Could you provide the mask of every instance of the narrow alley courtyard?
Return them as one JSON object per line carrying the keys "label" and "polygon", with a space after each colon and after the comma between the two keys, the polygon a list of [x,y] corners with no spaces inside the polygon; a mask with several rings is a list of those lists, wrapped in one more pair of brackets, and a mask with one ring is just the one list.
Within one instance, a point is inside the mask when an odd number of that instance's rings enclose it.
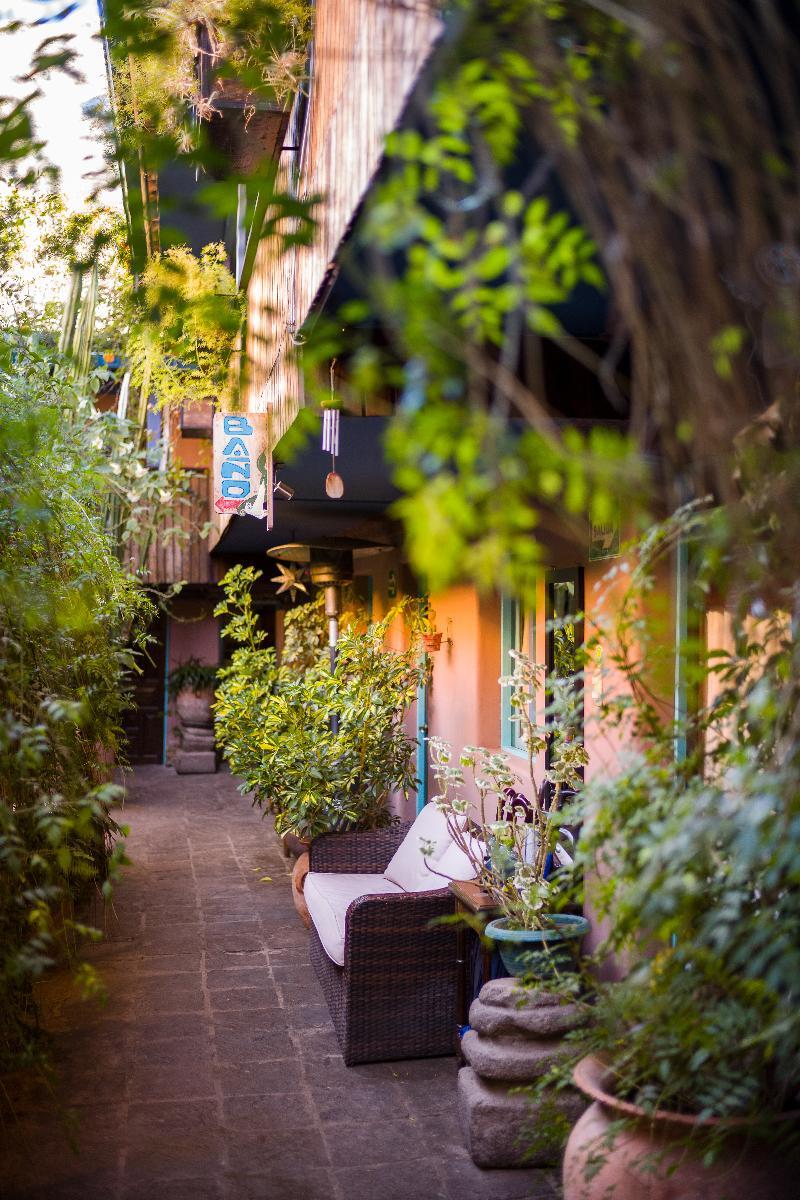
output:
{"label": "narrow alley courtyard", "polygon": [[[180,776],[163,767],[142,767],[131,780],[121,820],[130,827],[128,851],[133,863],[115,891],[112,909],[95,921],[105,926],[105,939],[89,952],[109,991],[105,1006],[79,1000],[58,973],[43,988],[44,1021],[53,1034],[60,1073],[61,1119],[45,1089],[21,1078],[6,1080],[0,1195],[6,1200],[285,1200],[549,1200],[558,1195],[555,1171],[482,1171],[473,1165],[463,1145],[456,1108],[455,1058],[345,1067],[308,954],[307,935],[293,908],[288,870],[275,836],[226,772],[213,776]],[[79,1153],[71,1151],[65,1125],[71,1130]]]}

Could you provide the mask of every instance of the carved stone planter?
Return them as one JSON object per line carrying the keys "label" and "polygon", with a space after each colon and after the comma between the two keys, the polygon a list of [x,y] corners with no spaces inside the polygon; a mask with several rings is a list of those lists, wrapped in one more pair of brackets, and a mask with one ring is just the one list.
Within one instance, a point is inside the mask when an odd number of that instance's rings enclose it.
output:
{"label": "carved stone planter", "polygon": [[[470,1008],[469,1019],[471,1028],[463,1038],[462,1050],[469,1065],[458,1073],[459,1110],[467,1147],[476,1165],[487,1168],[543,1166],[558,1163],[563,1141],[555,1132],[549,1136],[542,1100],[537,1105],[519,1088],[540,1078],[566,1053],[562,1035],[579,1025],[583,1016],[576,1005],[563,1003],[561,999],[541,989],[522,988],[514,977],[488,982]],[[571,1121],[577,1120],[586,1105],[579,1093],[560,1093],[547,1098]]]}

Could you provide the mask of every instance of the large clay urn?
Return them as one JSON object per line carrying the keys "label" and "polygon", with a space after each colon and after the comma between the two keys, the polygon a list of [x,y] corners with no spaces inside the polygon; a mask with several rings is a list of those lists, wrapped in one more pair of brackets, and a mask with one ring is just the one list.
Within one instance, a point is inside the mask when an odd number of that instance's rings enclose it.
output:
{"label": "large clay urn", "polygon": [[[574,1126],[565,1151],[562,1200],[764,1200],[791,1200],[798,1195],[798,1165],[790,1165],[771,1147],[752,1137],[752,1122],[746,1118],[700,1120],[692,1115],[665,1111],[647,1115],[638,1105],[617,1099],[608,1090],[611,1074],[601,1060],[591,1055],[578,1063],[573,1076],[578,1087],[594,1101]],[[721,1151],[710,1167],[703,1166],[704,1139],[691,1137],[715,1126],[728,1132]],[[610,1128],[623,1117],[628,1123],[621,1129]],[[778,1119],[797,1120],[799,1115],[792,1113]]]}
{"label": "large clay urn", "polygon": [[212,697],[212,691],[195,692],[189,689],[184,689],[178,695],[176,702],[176,710],[183,726],[210,729],[213,724],[213,717],[211,709]]}

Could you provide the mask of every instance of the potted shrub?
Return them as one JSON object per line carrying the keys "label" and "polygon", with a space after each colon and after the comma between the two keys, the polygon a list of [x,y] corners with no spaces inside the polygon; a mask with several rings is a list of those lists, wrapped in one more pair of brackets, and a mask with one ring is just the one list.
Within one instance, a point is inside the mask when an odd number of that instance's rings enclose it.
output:
{"label": "potted shrub", "polygon": [[412,643],[417,642],[426,655],[440,651],[443,636],[436,626],[436,615],[426,597],[414,600],[409,600],[404,607],[405,611],[406,621],[410,631]]}
{"label": "potted shrub", "polygon": [[[215,611],[232,618],[222,633],[240,643],[229,665],[221,671],[215,706],[218,739],[234,773],[242,780],[242,789],[253,793],[255,804],[274,815],[276,832],[310,839],[319,834],[345,828],[373,829],[389,823],[388,794],[396,789],[406,793],[415,786],[414,753],[416,742],[405,734],[403,716],[415,698],[421,671],[413,648],[402,652],[386,650],[382,644],[395,612],[366,630],[353,623],[340,637],[335,671],[320,655],[299,672],[277,665],[274,651],[262,648],[253,618],[250,588],[260,573],[236,567],[223,582],[228,597]],[[331,716],[339,718],[334,731]]]}
{"label": "potted shrub", "polygon": [[800,704],[798,645],[788,614],[743,604],[730,612],[732,639],[727,650],[694,651],[696,694],[686,716],[676,721],[657,696],[653,670],[659,643],[648,631],[642,599],[652,590],[660,561],[690,535],[701,548],[695,563],[696,592],[688,601],[700,608],[713,578],[718,585],[726,517],[689,508],[651,532],[620,572],[632,582],[617,607],[615,629],[604,635],[618,687],[603,699],[602,720],[621,746],[617,774],[591,779],[575,804],[583,823],[577,863],[596,879],[592,897],[610,932],[598,958],[632,965],[622,979],[598,987],[590,1025],[575,1035],[575,1081],[594,1102],[571,1134],[565,1162],[565,1200],[631,1199],[665,1200],[679,1195],[718,1200],[747,1196],[780,1200],[796,1194],[798,1123],[800,1104],[800,1017],[798,1010],[800,899],[797,868],[800,819],[796,725]]}
{"label": "potted shrub", "polygon": [[169,694],[174,698],[177,713],[183,725],[210,729],[213,723],[211,708],[215,683],[217,676],[217,667],[203,663],[195,657],[191,657],[169,673],[168,681]]}
{"label": "potted shrub", "polygon": [[757,1196],[762,1200],[785,1200],[796,1194],[797,1166],[778,1145],[795,1143],[800,1109],[778,1074],[766,1069],[758,1042],[759,1025],[774,1018],[769,998],[757,994],[739,978],[723,978],[715,961],[695,951],[672,948],[622,982],[601,989],[591,1009],[591,1024],[574,1036],[588,1053],[578,1061],[571,1076],[592,1103],[570,1133],[564,1164],[564,1200],[598,1200],[613,1194],[615,1200],[668,1200],[677,1195],[726,1200]]}
{"label": "potted shrub", "polygon": [[[587,761],[578,718],[579,697],[572,678],[545,675],[545,670],[522,653],[514,651],[515,674],[500,681],[511,688],[511,704],[527,754],[531,801],[523,801],[516,789],[520,785],[504,756],[479,747],[465,747],[457,764],[453,764],[450,747],[440,739],[431,738],[433,770],[440,790],[436,802],[446,815],[451,836],[473,863],[477,879],[503,914],[486,925],[486,935],[496,941],[506,969],[514,975],[534,974],[542,980],[572,969],[580,941],[588,931],[588,922],[580,915],[556,911],[572,859],[565,846],[563,799],[581,786],[581,769]],[[479,799],[478,812],[470,818],[469,803],[463,791],[465,767],[472,772]],[[534,700],[543,687],[548,697],[546,725],[536,724]],[[536,764],[549,748],[549,765],[540,771]]]}

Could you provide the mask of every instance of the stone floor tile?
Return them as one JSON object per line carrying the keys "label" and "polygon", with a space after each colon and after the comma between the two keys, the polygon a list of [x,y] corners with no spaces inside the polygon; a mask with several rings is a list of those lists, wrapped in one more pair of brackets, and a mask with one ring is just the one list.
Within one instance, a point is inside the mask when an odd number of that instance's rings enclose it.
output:
{"label": "stone floor tile", "polygon": [[208,1098],[214,1095],[213,1081],[211,1071],[207,1064],[194,1062],[190,1064],[180,1063],[171,1065],[167,1064],[150,1065],[136,1063],[132,1070],[129,1083],[131,1100],[155,1099],[160,1100],[191,1098]]}
{"label": "stone floor tile", "polygon": [[560,1186],[557,1171],[547,1171],[540,1169],[485,1170],[476,1166],[467,1158],[457,1163],[450,1161],[442,1163],[441,1168],[445,1183],[447,1200],[462,1200],[466,1195],[472,1200],[557,1200],[560,1194]]}
{"label": "stone floor tile", "polygon": [[220,1065],[216,1071],[216,1078],[222,1097],[256,1096],[261,1094],[274,1093],[282,1097],[287,1093],[301,1092],[306,1094],[307,1084],[300,1064],[295,1060],[283,1059],[232,1066]]}
{"label": "stone floor tile", "polygon": [[232,1097],[223,1100],[223,1114],[226,1127],[233,1131],[245,1129],[266,1135],[266,1141],[270,1143],[276,1133],[296,1130],[303,1125],[308,1130],[315,1124],[315,1112],[311,1101],[306,1092],[287,1093],[281,1092],[266,1092],[261,1094]]}
{"label": "stone floor tile", "polygon": [[168,1066],[174,1068],[185,1066],[190,1069],[196,1064],[212,1065],[213,1056],[213,1046],[208,1035],[200,1037],[180,1037],[155,1040],[133,1036],[132,1057],[134,1065],[151,1066]]}
{"label": "stone floor tile", "polygon": [[310,1085],[310,1092],[320,1121],[324,1130],[330,1124],[353,1123],[364,1122],[365,1114],[369,1113],[369,1123],[407,1118],[411,1115],[401,1090],[389,1084],[353,1081],[339,1086],[325,1087]]}
{"label": "stone floor tile", "polygon": [[143,1181],[133,1181],[126,1184],[122,1193],[122,1200],[157,1200],[162,1197],[169,1200],[221,1200],[225,1195],[223,1180],[211,1179],[207,1178],[171,1179],[156,1179],[148,1178]]}
{"label": "stone floor tile", "polygon": [[323,1134],[334,1167],[345,1167],[357,1163],[363,1167],[393,1163],[407,1163],[419,1156],[421,1133],[419,1123],[411,1118],[384,1120],[375,1120],[370,1112],[370,1120],[353,1122],[327,1122],[323,1124]]}
{"label": "stone floor tile", "polygon": [[[228,1177],[228,1196],[233,1200],[331,1200],[336,1196],[332,1174],[325,1168],[310,1168],[302,1162],[302,1148],[298,1147],[297,1164],[293,1167],[278,1169],[273,1165],[266,1173],[247,1175],[233,1174]],[[417,1200],[409,1195],[405,1200]]]}
{"label": "stone floor tile", "polygon": [[262,1131],[229,1131],[225,1142],[231,1166],[241,1174],[262,1174],[273,1172],[277,1175],[295,1172],[300,1181],[308,1169],[329,1169],[330,1163],[324,1141],[315,1134],[310,1135],[308,1127],[300,1124],[294,1127],[281,1127],[266,1134]]}
{"label": "stone floor tile", "polygon": [[208,1038],[210,1034],[210,1020],[204,1013],[155,1014],[137,1014],[131,1029],[132,1042],[137,1040],[156,1041],[186,1038]]}
{"label": "stone floor tile", "polygon": [[227,970],[209,970],[206,974],[206,983],[209,991],[258,988],[263,987],[269,989],[273,987],[273,980],[271,970],[266,966],[259,967],[231,968]]}
{"label": "stone floor tile", "polygon": [[130,968],[136,977],[170,975],[180,973],[193,974],[201,970],[201,956],[198,948],[192,952],[181,954],[147,955],[143,954],[131,960]]}
{"label": "stone floor tile", "polygon": [[[448,1200],[445,1186],[439,1177],[437,1159],[417,1159],[411,1162],[401,1163],[393,1162],[386,1166],[335,1168],[333,1174],[346,1200],[412,1200]],[[459,1200],[475,1200],[473,1193],[466,1191]]]}
{"label": "stone floor tile", "polygon": [[239,1064],[246,1065],[252,1063],[296,1058],[296,1049],[285,1031],[255,1029],[247,1031],[222,1029],[215,1032],[215,1042],[216,1052],[219,1062],[223,1064]]}
{"label": "stone floor tile", "polygon": [[246,987],[226,989],[216,989],[209,992],[209,1000],[212,1011],[218,1012],[243,1010],[249,1014],[267,1008],[281,1008],[281,998],[276,988],[269,983],[258,987]]}
{"label": "stone floor tile", "polygon": [[78,1002],[59,971],[48,977],[40,991],[61,1066],[59,1093],[82,1120],[81,1154],[73,1155],[58,1126],[46,1088],[14,1078],[9,1087],[18,1109],[0,1173],[1,1200],[327,1200],[555,1200],[556,1175],[540,1171],[484,1172],[473,1166],[464,1147],[455,1111],[455,1062],[451,1059],[345,1067],[309,956],[308,936],[291,905],[288,870],[268,825],[260,822],[230,776],[178,777],[170,770],[155,767],[136,770],[123,815],[132,828],[127,850],[134,864],[115,891],[113,913],[96,904],[87,918],[106,931],[107,940],[88,948],[87,958],[107,976],[107,1006]]}
{"label": "stone floor tile", "polygon": [[37,1185],[26,1183],[18,1186],[12,1183],[0,1193],[4,1200],[111,1200],[119,1194],[120,1176],[118,1169],[107,1171],[85,1162],[76,1165],[67,1177],[55,1178],[51,1176],[45,1184]]}
{"label": "stone floor tile", "polygon": [[235,951],[221,947],[215,947],[207,950],[205,955],[206,967],[208,971],[227,970],[240,970],[244,968],[263,968],[269,965],[266,950],[255,952],[247,952]]}

